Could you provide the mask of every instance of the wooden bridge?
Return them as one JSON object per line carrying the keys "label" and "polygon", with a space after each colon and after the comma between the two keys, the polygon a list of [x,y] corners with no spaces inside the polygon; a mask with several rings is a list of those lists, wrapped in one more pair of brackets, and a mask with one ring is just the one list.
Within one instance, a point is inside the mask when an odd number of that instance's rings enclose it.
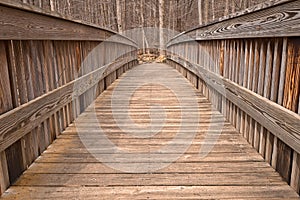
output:
{"label": "wooden bridge", "polygon": [[[135,40],[113,31],[70,19],[63,16],[21,3],[7,0],[0,2],[0,74],[0,188],[2,199],[290,199],[299,199],[300,185],[300,23],[300,0],[284,0],[272,1],[181,33],[167,41],[165,49],[142,49]],[[158,52],[164,63],[139,63],[138,55],[147,52]]]}

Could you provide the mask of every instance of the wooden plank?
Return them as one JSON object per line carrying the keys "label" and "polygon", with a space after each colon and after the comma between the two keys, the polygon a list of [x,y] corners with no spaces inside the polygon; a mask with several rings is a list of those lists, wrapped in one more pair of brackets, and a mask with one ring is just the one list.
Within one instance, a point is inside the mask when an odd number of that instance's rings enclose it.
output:
{"label": "wooden plank", "polygon": [[[174,38],[168,43],[167,48],[175,44],[186,42],[190,40],[206,40],[225,39],[248,38],[271,37],[278,37],[299,36],[300,28],[300,23],[299,9],[300,7],[299,0],[289,2],[269,8],[242,16],[206,26],[190,30],[185,32],[184,36],[180,35]],[[291,27],[293,28],[287,29],[284,27]]]}
{"label": "wooden plank", "polygon": [[[238,173],[225,173],[183,174],[169,174],[165,173],[161,174],[143,174],[143,177],[139,174],[25,174],[13,185],[18,186],[28,186],[32,185],[37,186],[46,186],[50,187],[57,186],[68,186],[68,182],[72,182],[74,186],[85,186],[87,187],[96,185],[102,187],[107,185],[114,186],[135,186],[141,184],[145,186],[189,186],[192,184],[195,186],[215,185],[220,186],[229,186],[240,185],[249,186],[253,185],[260,186],[264,186],[272,182],[272,186],[279,185],[283,185],[281,178],[273,172],[266,173],[241,173],[239,174],[241,178],[235,178]],[[214,179],[213,182],[210,180]]]}
{"label": "wooden plank", "polygon": [[[179,173],[192,174],[219,173],[253,173],[251,172],[260,173],[258,172],[265,173],[273,172],[275,171],[264,162],[235,162],[237,163],[229,162],[222,162],[222,166],[217,162],[211,162],[207,163],[203,162],[198,163],[192,162],[180,162],[178,163],[173,163],[169,167],[159,170],[155,173]],[[125,172],[117,171],[102,164],[101,162],[95,162],[93,163],[35,163],[25,172],[28,174],[35,174],[39,173],[46,174],[94,174],[122,174]],[[171,155],[162,155],[162,159],[166,157]],[[148,163],[145,160],[145,163],[140,163],[143,164]]]}
{"label": "wooden plank", "polygon": [[[299,115],[284,108],[275,103],[256,94],[226,79],[214,74],[199,66],[194,67],[192,64],[189,64],[189,69],[199,76],[204,78],[208,84],[216,90],[221,94],[225,96],[231,101],[254,119],[259,122],[276,136],[282,140],[296,151],[299,152],[300,150],[300,142],[299,137],[300,128],[299,123],[300,117]],[[176,59],[178,63],[185,62],[185,61]]]}
{"label": "wooden plank", "polygon": [[[79,96],[99,82],[102,77],[103,70],[100,68],[76,80],[71,82],[66,85],[40,97],[35,99],[24,106],[15,109],[5,114],[0,116],[0,133],[1,137],[0,146],[0,152],[5,149],[41,123],[53,114],[58,111],[67,104],[73,100],[71,99]],[[117,69],[126,63],[133,61],[134,59],[128,58],[117,62],[111,65],[108,72],[112,71]],[[19,127],[16,131],[15,128],[17,127]],[[20,127],[18,126],[22,124],[22,127]]]}
{"label": "wooden plank", "polygon": [[[96,186],[84,187],[77,186],[69,187],[63,187],[59,186],[51,187],[39,186],[41,187],[27,186],[13,186],[1,197],[6,200],[19,199],[26,197],[31,197],[33,196],[38,199],[60,199],[64,200],[69,199],[109,199],[113,198],[122,199],[142,199],[146,198],[159,200],[166,199],[172,199],[176,200],[183,199],[199,199],[203,200],[212,199],[257,199],[280,200],[296,200],[300,198],[292,192],[286,192],[289,190],[287,185],[269,186],[147,186],[140,185],[136,186],[132,186],[114,187],[110,186],[100,187]],[[51,195],[48,193],[54,193]]]}

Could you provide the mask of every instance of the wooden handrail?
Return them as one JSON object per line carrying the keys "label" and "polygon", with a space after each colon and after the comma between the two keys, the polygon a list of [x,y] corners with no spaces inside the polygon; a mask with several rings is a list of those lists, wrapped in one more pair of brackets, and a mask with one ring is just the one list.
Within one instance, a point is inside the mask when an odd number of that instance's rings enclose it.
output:
{"label": "wooden handrail", "polygon": [[72,20],[61,16],[40,11],[38,12],[36,8],[25,6],[15,6],[19,4],[8,1],[2,1],[0,4],[0,22],[1,26],[0,33],[0,40],[65,40],[88,41],[105,41],[113,37],[113,39],[109,42],[115,42],[136,47],[137,45],[134,41],[129,38],[119,34],[116,32],[97,26],[79,21]]}
{"label": "wooden handrail", "polygon": [[293,0],[291,1],[281,1],[277,2],[274,6],[265,8],[265,9],[254,12],[248,13],[246,12],[241,15],[238,15],[232,18],[227,19],[225,18],[220,21],[214,22],[210,24],[194,28],[179,35],[170,40],[167,46],[170,47],[173,45],[184,42],[193,41],[225,39],[250,38],[280,37],[299,36],[300,30],[300,0]]}

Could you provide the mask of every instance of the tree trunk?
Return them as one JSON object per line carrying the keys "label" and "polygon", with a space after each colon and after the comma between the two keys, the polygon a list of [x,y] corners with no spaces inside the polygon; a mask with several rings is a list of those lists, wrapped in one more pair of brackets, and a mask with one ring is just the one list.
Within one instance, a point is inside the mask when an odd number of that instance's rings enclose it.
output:
{"label": "tree trunk", "polygon": [[122,14],[121,3],[120,1],[122,0],[116,0],[116,10],[117,24],[118,30],[116,30],[120,33],[124,32],[123,31],[122,22]]}
{"label": "tree trunk", "polygon": [[159,33],[160,49],[160,54],[163,54],[164,46],[164,36],[163,32],[164,22],[164,0],[159,0]]}
{"label": "tree trunk", "polygon": [[224,16],[228,16],[229,14],[229,0],[226,0],[225,7],[225,11]]}
{"label": "tree trunk", "polygon": [[202,25],[203,23],[203,21],[202,8],[203,10],[202,6],[203,0],[198,0],[198,11],[199,21],[199,25]]}

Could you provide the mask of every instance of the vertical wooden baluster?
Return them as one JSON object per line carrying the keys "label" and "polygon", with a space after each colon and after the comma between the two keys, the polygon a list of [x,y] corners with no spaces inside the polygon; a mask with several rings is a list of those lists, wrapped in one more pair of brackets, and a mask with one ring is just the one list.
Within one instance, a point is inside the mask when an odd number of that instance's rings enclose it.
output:
{"label": "vertical wooden baluster", "polygon": [[[13,109],[13,105],[12,90],[10,82],[15,81],[14,79],[9,77],[9,66],[7,60],[6,50],[5,43],[4,41],[0,41],[0,64],[1,62],[0,69],[1,73],[0,84],[0,114],[2,114],[12,109]],[[7,160],[5,151],[1,152],[0,153],[0,197],[8,187],[10,183],[9,176],[8,168],[7,164]]]}
{"label": "vertical wooden baluster", "polygon": [[[69,59],[70,55],[68,51],[68,41],[64,41],[62,49],[63,49],[64,60],[63,58],[64,64],[64,80],[64,85],[71,81],[69,76],[70,72],[69,63]],[[69,114],[70,113],[68,105],[65,105],[63,108],[63,125],[64,131],[69,124],[70,123]]]}
{"label": "vertical wooden baluster", "polygon": [[[299,39],[294,39],[296,40],[291,40],[291,44],[292,42],[294,46],[294,59],[293,61],[289,60],[288,65],[290,64],[292,65],[293,63],[294,69],[292,75],[291,73],[292,78],[292,82],[291,84],[294,89],[294,90],[291,95],[292,97],[292,101],[290,104],[289,108],[295,112],[300,113],[300,100],[299,96],[300,84],[299,82],[300,78],[300,43]],[[300,157],[298,152],[294,151],[293,154],[292,166],[291,173],[291,182],[290,184],[294,190],[298,193],[300,192]],[[288,103],[288,100],[283,101]]]}
{"label": "vertical wooden baluster", "polygon": [[[37,56],[38,47],[35,42],[31,41],[22,41],[22,52],[23,60],[25,71],[25,77],[27,84],[27,93],[28,101],[30,101],[37,97],[41,95],[40,82],[37,80],[39,79],[38,74],[38,68],[40,68],[40,63],[38,55]],[[35,159],[39,154],[38,139],[39,130],[37,126],[35,129],[34,129],[24,137],[24,143],[25,141],[24,149],[27,151],[25,152],[26,158],[26,167],[29,167],[30,165]]]}
{"label": "vertical wooden baluster", "polygon": [[240,79],[241,66],[240,63],[240,49],[241,43],[240,45],[240,40],[236,40],[235,43],[236,44],[235,49],[235,80],[234,80],[238,85],[240,81]]}
{"label": "vertical wooden baluster", "polygon": [[[221,59],[220,64],[221,70],[221,74],[224,78],[228,78],[229,69],[228,58],[229,60],[228,53],[228,40],[224,40],[222,41],[221,54]],[[222,96],[222,107],[223,111],[222,112],[225,118],[225,119],[229,119],[227,118],[228,114],[227,109],[226,96]]]}
{"label": "vertical wooden baluster", "polygon": [[263,43],[261,41],[255,40],[254,53],[254,57],[253,70],[253,74],[251,88],[250,88],[253,92],[257,92],[258,84],[258,79],[259,75],[258,70],[259,72],[260,56],[260,48],[263,48]]}
{"label": "vertical wooden baluster", "polygon": [[[297,66],[297,56],[298,58],[297,51],[298,47],[297,46],[297,41],[293,39],[289,39],[288,42],[288,49],[287,47],[288,53],[287,58],[285,82],[284,86],[283,105],[285,107],[290,110],[295,111],[294,102],[296,102],[292,99],[295,97],[295,92],[298,93],[299,91],[299,66]],[[292,161],[293,151],[290,147],[280,140],[278,140],[277,170],[288,183],[290,183],[292,165]]]}
{"label": "vertical wooden baluster", "polygon": [[[203,61],[203,66],[205,69],[209,69],[207,67],[207,62],[208,56],[207,47],[206,43],[208,42],[204,41],[206,42],[200,42],[202,43],[202,47],[203,51],[202,49],[203,55],[202,53],[203,59],[202,59]],[[205,97],[208,97],[207,88],[205,81],[204,79],[203,82],[203,93]]]}
{"label": "vertical wooden baluster", "polygon": [[[10,153],[12,148],[13,149],[15,145],[19,145],[18,149],[20,149],[22,144],[21,144],[19,140],[17,143],[0,154],[1,162],[1,171],[2,173],[0,179],[1,177],[1,191],[5,190],[9,185],[10,183],[14,181],[11,177],[11,170],[18,169],[15,176],[18,176],[23,169],[25,169],[24,165],[26,165],[25,161],[23,161],[23,155],[22,149],[17,156],[15,155],[11,156]],[[18,60],[15,59],[15,52],[14,47],[16,43],[16,42],[11,41],[6,43],[6,52],[8,69],[10,82],[11,92],[13,107],[16,107],[20,106],[20,99],[18,91],[18,81],[16,67]],[[21,158],[16,163],[13,158],[12,162],[10,158],[14,156],[18,159]],[[5,82],[5,78],[1,80]],[[13,165],[13,169],[9,168]],[[5,64],[0,66],[5,67]],[[3,48],[1,52],[3,52],[4,54]],[[3,60],[3,54],[1,54]],[[5,61],[1,62],[5,63]],[[20,154],[21,151],[21,156]],[[12,163],[14,164],[9,164]]]}
{"label": "vertical wooden baluster", "polygon": [[[259,73],[258,75],[260,56],[260,52],[259,50],[260,48],[258,43],[260,42],[257,40],[255,40],[254,48],[253,53],[254,54],[253,61],[253,66],[251,66],[251,74],[252,76],[250,80],[249,78],[250,83],[249,85],[249,89],[255,92],[257,92],[258,78]],[[249,131],[249,138],[248,140],[250,144],[254,146],[254,142],[256,138],[253,138],[258,136],[254,134],[255,130],[255,123],[254,119],[250,118]]]}
{"label": "vertical wooden baluster", "polygon": [[[294,151],[293,155],[293,159],[291,179],[291,187],[298,193],[300,193],[300,154],[295,151]],[[299,97],[298,110],[298,114],[300,114],[300,99]],[[299,64],[299,59],[298,62]]]}
{"label": "vertical wooden baluster", "polygon": [[[29,50],[24,51],[23,46],[28,48],[28,43],[27,45],[23,45],[22,41],[13,41],[12,45],[13,47],[13,51],[14,51],[12,59],[16,60],[15,61],[15,69],[19,69],[14,76],[18,77],[17,78],[18,87],[19,95],[19,101],[17,106],[19,106],[23,104],[28,102],[28,94],[30,95],[29,99],[33,99],[33,93],[31,89],[28,93],[26,89],[32,87],[32,83],[30,81],[26,81],[27,78],[28,80],[30,75],[24,63],[24,59],[23,54],[28,54]],[[31,141],[32,135],[32,131],[25,136],[21,139],[20,143],[21,147],[15,146],[16,149],[20,149],[21,151],[23,164],[22,168],[25,169],[30,165],[33,160],[33,155],[34,153],[32,147]],[[22,171],[20,168],[19,172],[15,171],[15,173],[16,173],[21,173]],[[15,164],[12,160],[11,165]],[[11,169],[10,165],[9,167],[8,165],[9,170]],[[12,148],[10,152],[14,151]],[[12,159],[15,156],[11,156]],[[19,176],[16,174],[16,178]]]}
{"label": "vertical wooden baluster", "polygon": [[[233,40],[233,52],[232,56],[233,62],[232,71],[232,75],[231,80],[236,83],[237,83],[237,75],[238,71],[236,70],[238,70],[237,61],[236,56],[237,58],[237,41],[235,40]],[[236,129],[237,127],[236,119],[237,113],[237,109],[236,105],[232,103],[232,120],[231,122]]]}
{"label": "vertical wooden baluster", "polygon": [[[82,59],[82,64],[81,62],[80,67],[79,72],[80,70],[80,76],[81,76],[85,75],[85,71],[86,63],[85,59],[86,59],[84,54],[84,50],[86,49],[87,44],[83,42],[81,42],[80,51],[79,53]],[[79,97],[79,101],[80,109],[79,114],[81,114],[83,112],[85,103],[85,95],[83,94]]]}
{"label": "vertical wooden baluster", "polygon": [[[228,74],[229,70],[228,61],[229,58],[228,53],[228,40],[224,40],[223,42],[224,48],[224,70],[223,74],[224,78],[228,78]],[[226,95],[222,97],[222,102],[223,114],[226,120],[227,118],[228,120],[227,104],[227,102]]]}
{"label": "vertical wooden baluster", "polygon": [[[244,81],[245,77],[245,57],[246,59],[245,52],[245,41],[243,40],[239,40],[240,44],[239,59],[238,58],[239,62],[240,69],[239,72],[239,79],[238,84],[241,86],[243,86]],[[244,113],[242,109],[238,108],[238,122],[239,126],[238,131],[242,134],[244,130]]]}
{"label": "vertical wooden baluster", "polygon": [[240,67],[239,74],[239,82],[238,82],[240,86],[243,86],[244,81],[245,77],[245,68],[246,60],[245,62],[246,57],[245,53],[246,43],[244,40],[240,40],[240,50],[239,63]]}
{"label": "vertical wooden baluster", "polygon": [[[49,90],[50,91],[54,90],[57,86],[57,81],[56,77],[57,59],[53,41],[49,41],[49,53],[48,57],[49,61],[49,65],[47,69],[48,72]],[[49,118],[50,128],[50,140],[51,142],[55,140],[57,134],[56,123],[56,113]]]}
{"label": "vertical wooden baluster", "polygon": [[[231,54],[230,53],[231,47],[230,49],[231,45],[231,44],[230,40],[225,40],[225,61],[224,66],[225,70],[224,75],[225,73],[225,78],[230,79],[230,72],[231,68],[230,61]],[[226,96],[224,100],[226,109],[225,114],[226,112],[225,117],[228,120],[226,121],[230,121],[230,107],[229,102],[226,98]]]}
{"label": "vertical wooden baluster", "polygon": [[[277,102],[279,86],[280,76],[281,57],[282,53],[282,40],[280,39],[275,39],[274,52],[273,63],[272,79],[271,87],[271,91],[270,100],[274,102]],[[277,157],[277,143],[278,141],[276,136],[274,136],[273,148],[272,157],[272,162],[271,164],[274,169],[276,169]]]}
{"label": "vertical wooden baluster", "polygon": [[[243,55],[243,42],[242,40],[238,40],[237,43],[237,72],[236,76],[237,84],[242,85],[242,81],[243,67],[243,63],[241,59],[242,59]],[[237,130],[240,134],[241,132],[241,121],[242,113],[241,109],[237,106],[236,107],[237,110],[236,121]]]}
{"label": "vertical wooden baluster", "polygon": [[[72,51],[72,47],[71,45],[73,41],[67,41],[66,44],[67,58],[67,62],[66,62],[68,70],[67,71],[67,82],[69,82],[73,81],[73,71],[72,56],[73,58]],[[72,106],[71,108],[72,103],[73,102],[69,103],[68,103],[66,107],[67,109],[67,126],[69,126],[72,122]]]}
{"label": "vertical wooden baluster", "polygon": [[[75,60],[75,51],[74,44],[75,46],[74,42],[75,43],[74,41],[70,41],[68,46],[69,52],[69,63],[70,67],[69,65],[70,73],[70,81],[76,80],[75,79],[75,70],[76,66],[74,65],[76,65]],[[69,118],[71,124],[74,121],[75,117],[73,108],[74,102],[74,98],[71,103],[69,105]]]}
{"label": "vertical wooden baluster", "polygon": [[[232,57],[233,53],[233,40],[229,40],[229,49],[230,47],[229,52],[229,75],[228,73],[229,77],[228,77],[232,82],[233,72],[233,55]],[[232,122],[233,111],[232,104],[229,100],[228,103],[229,110],[228,114],[229,112],[228,120],[231,124]]]}
{"label": "vertical wooden baluster", "polygon": [[277,102],[279,105],[283,105],[284,90],[285,84],[286,69],[287,65],[288,51],[288,39],[284,37],[283,42],[282,58],[281,60],[280,77],[278,93]]}
{"label": "vertical wooden baluster", "polygon": [[[44,58],[43,61],[42,67],[42,71],[44,79],[45,91],[43,92],[47,93],[50,91],[49,72],[49,66],[51,66],[51,62],[49,58],[49,53],[50,49],[49,45],[49,41],[42,41],[42,45],[43,49],[42,48]],[[50,122],[48,118],[43,124],[43,130],[45,134],[45,148],[47,148],[51,143],[51,139],[50,126]]]}
{"label": "vertical wooden baluster", "polygon": [[229,52],[229,72],[228,76],[229,80],[233,81],[232,80],[233,74],[233,56],[232,56],[234,51],[233,48],[233,41],[231,40],[229,40],[229,47],[230,45],[229,49],[230,47]]}
{"label": "vertical wooden baluster", "polygon": [[254,69],[254,43],[251,39],[250,42],[249,49],[249,65],[248,70],[249,68],[248,76],[248,80],[247,87],[250,91],[252,88],[253,73]]}
{"label": "vertical wooden baluster", "polygon": [[297,112],[297,111],[299,96],[300,90],[299,92],[300,84],[300,51],[300,39],[298,38],[296,39],[289,39],[288,60],[286,74],[287,74],[285,82],[285,87],[284,91],[285,91],[284,99],[283,103],[285,107],[292,111]]}
{"label": "vertical wooden baluster", "polygon": [[[68,55],[66,53],[66,48],[65,50],[66,45],[66,41],[63,41],[61,46],[60,47],[61,66],[61,70],[62,84],[61,86],[65,85],[67,82],[67,71],[66,60]],[[66,107],[65,105],[60,111],[61,125],[61,132],[63,132],[67,126]]]}
{"label": "vertical wooden baluster", "polygon": [[[257,78],[257,82],[254,83],[254,87],[253,90],[257,92],[259,95],[263,96],[265,78],[266,64],[266,48],[265,41],[262,41],[261,44],[260,52],[259,57],[259,67],[255,74],[255,75]],[[254,126],[254,145],[255,149],[261,153],[264,157],[264,151],[265,147],[266,135],[265,136],[266,130],[262,131],[262,126],[259,126],[258,122],[255,121]]]}
{"label": "vertical wooden baluster", "polygon": [[[45,79],[43,75],[43,71],[45,67],[43,64],[45,59],[43,52],[43,45],[42,41],[35,41],[33,42],[35,49],[34,47],[35,54],[34,52],[35,59],[35,63],[34,67],[32,64],[32,72],[34,75],[34,79],[33,86],[35,98],[39,97],[45,93]],[[38,155],[35,158],[41,154],[46,148],[45,139],[45,135],[43,127],[45,125],[41,124],[36,128],[36,140],[38,144],[36,144],[37,151]]]}
{"label": "vertical wooden baluster", "polygon": [[[265,79],[263,95],[265,97],[268,99],[270,99],[271,87],[272,72],[273,60],[273,46],[274,40],[270,41],[268,41],[267,50],[266,64]],[[268,131],[267,132],[266,145],[265,160],[271,165],[273,146],[274,138],[273,134]]]}
{"label": "vertical wooden baluster", "polygon": [[[75,44],[74,55],[75,62],[74,69],[74,76],[76,80],[79,76],[80,78],[80,74],[81,58],[82,58],[80,54],[80,42],[76,42]],[[73,104],[73,110],[74,118],[77,118],[80,112],[80,101],[78,96],[74,101]]]}
{"label": "vertical wooden baluster", "polygon": [[9,186],[10,184],[8,168],[7,164],[7,160],[5,151],[1,152],[0,153],[0,195],[2,195]]}
{"label": "vertical wooden baluster", "polygon": [[[57,48],[58,56],[58,67],[59,83],[59,87],[63,87],[61,86],[65,85],[65,71],[64,54],[63,48],[64,44],[64,41],[61,41],[59,47]],[[59,130],[58,135],[59,135],[63,132],[64,128],[64,123],[65,119],[64,112],[65,112],[64,110],[65,108],[64,107],[57,112],[59,125]]]}
{"label": "vertical wooden baluster", "polygon": [[294,150],[293,157],[292,165],[291,180],[291,184],[290,184],[293,189],[298,193],[300,192],[300,155],[296,152]]}
{"label": "vertical wooden baluster", "polygon": [[[60,87],[62,83],[61,82],[61,76],[59,68],[60,64],[61,64],[59,50],[58,50],[60,47],[61,41],[54,41],[53,44],[53,54],[55,59],[55,63],[53,66],[53,79],[54,87],[53,89],[59,88]],[[59,135],[61,131],[60,124],[60,116],[59,112],[55,112],[57,113],[54,113],[53,118],[54,124],[53,124],[55,132],[55,138]]]}
{"label": "vertical wooden baluster", "polygon": [[[255,51],[255,47],[258,45],[251,40],[250,39],[249,52],[249,65],[248,70],[249,68],[248,76],[248,80],[247,87],[250,91],[252,88],[254,67]],[[252,119],[251,117],[247,115],[246,118],[245,134],[246,136],[247,141],[249,142],[253,135],[251,131],[250,132],[250,127],[252,127]]]}
{"label": "vertical wooden baluster", "polygon": [[231,55],[227,52],[229,51],[228,40],[225,40],[224,43],[224,78],[227,78],[228,80],[229,74],[229,66],[230,68],[229,64],[229,60],[230,56],[228,55]]}
{"label": "vertical wooden baluster", "polygon": [[[244,67],[243,82],[242,86],[246,88],[247,88],[249,80],[248,81],[249,73],[250,55],[250,43],[247,39],[245,42],[245,48],[244,53],[245,51],[244,62]],[[246,113],[243,113],[243,127],[242,131],[244,138],[247,138],[247,132],[248,126],[247,119],[248,117]]]}

